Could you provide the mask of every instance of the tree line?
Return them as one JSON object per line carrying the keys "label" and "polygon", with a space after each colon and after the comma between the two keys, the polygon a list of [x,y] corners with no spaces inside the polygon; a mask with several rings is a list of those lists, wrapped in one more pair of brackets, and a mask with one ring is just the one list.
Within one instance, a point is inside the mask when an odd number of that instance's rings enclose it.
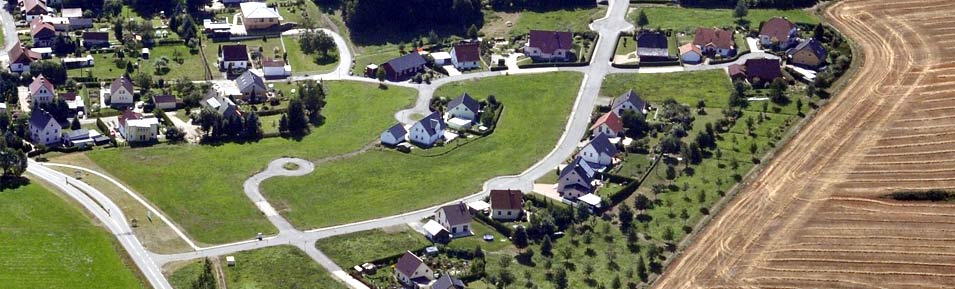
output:
{"label": "tree line", "polygon": [[[751,7],[760,8],[791,8],[810,7],[816,4],[819,0],[746,0]],[[732,8],[737,6],[737,0],[680,0],[679,3],[684,6],[695,7],[713,7]]]}
{"label": "tree line", "polygon": [[462,30],[467,28],[466,24],[482,21],[481,0],[410,0],[404,1],[382,0],[344,0],[342,4],[343,17],[347,25],[353,30],[373,31],[381,29],[396,30],[414,30],[432,27],[440,27],[457,25],[462,26]]}
{"label": "tree line", "polygon": [[506,10],[535,9],[546,9],[567,7],[590,6],[596,5],[596,1],[590,0],[490,0],[489,3],[495,10]]}

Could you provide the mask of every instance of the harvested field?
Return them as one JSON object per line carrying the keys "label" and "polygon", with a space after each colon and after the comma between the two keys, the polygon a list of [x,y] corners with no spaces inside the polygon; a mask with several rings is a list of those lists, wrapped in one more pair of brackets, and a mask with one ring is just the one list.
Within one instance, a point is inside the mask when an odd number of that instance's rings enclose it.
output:
{"label": "harvested field", "polygon": [[948,0],[846,0],[833,3],[823,11],[825,18],[854,41],[855,47],[864,59],[842,91],[808,123],[777,154],[710,222],[655,283],[655,288],[727,288],[750,287],[797,288],[952,288],[955,284],[955,202],[897,201],[883,196],[896,191],[950,190],[955,188],[955,47],[955,28],[955,2]]}

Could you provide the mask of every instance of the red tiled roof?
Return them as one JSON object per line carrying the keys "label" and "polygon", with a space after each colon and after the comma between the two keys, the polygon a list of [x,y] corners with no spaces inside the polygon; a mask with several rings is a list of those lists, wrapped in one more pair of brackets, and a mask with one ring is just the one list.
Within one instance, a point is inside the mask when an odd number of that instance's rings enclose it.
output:
{"label": "red tiled roof", "polygon": [[8,55],[11,64],[17,63],[24,64],[28,64],[35,60],[39,59],[41,57],[36,53],[31,51],[25,47],[18,43],[18,45],[15,45],[11,50]]}
{"label": "red tiled roof", "polygon": [[31,36],[35,38],[40,37],[51,37],[55,36],[55,29],[53,25],[49,23],[40,21],[40,18],[35,18],[31,23]]}
{"label": "red tiled roof", "polygon": [[710,28],[697,28],[693,44],[703,47],[707,46],[711,44],[717,48],[728,49],[733,49],[734,45],[733,33],[722,29]]}
{"label": "red tiled roof", "polygon": [[605,124],[609,126],[614,132],[619,132],[623,130],[623,125],[622,121],[614,112],[609,112],[598,118],[590,129],[592,130],[598,128],[600,125]]}
{"label": "red tiled roof", "polygon": [[465,62],[480,61],[480,43],[476,42],[468,42],[466,43],[462,43],[455,45],[453,49],[455,56],[459,62]]}
{"label": "red tiled roof", "polygon": [[490,193],[490,204],[492,209],[509,210],[518,210],[523,208],[523,193],[517,190],[492,190]]}
{"label": "red tiled roof", "polygon": [[779,17],[775,17],[763,23],[760,33],[760,35],[766,35],[770,37],[770,39],[774,39],[781,42],[788,42],[790,37],[790,33],[795,26],[793,23],[784,18]]}
{"label": "red tiled roof", "polygon": [[529,42],[529,46],[539,48],[542,53],[549,54],[553,53],[559,49],[572,49],[573,34],[570,32],[531,30],[529,34],[530,39]]}

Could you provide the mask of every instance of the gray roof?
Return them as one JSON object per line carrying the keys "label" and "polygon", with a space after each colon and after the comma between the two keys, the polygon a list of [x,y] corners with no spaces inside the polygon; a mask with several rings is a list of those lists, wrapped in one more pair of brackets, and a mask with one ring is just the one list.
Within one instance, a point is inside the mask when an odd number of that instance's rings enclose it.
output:
{"label": "gray roof", "polygon": [[64,133],[64,138],[71,140],[77,140],[89,138],[89,130],[87,129],[77,129],[79,130],[75,130],[68,132]]}
{"label": "gray roof", "polygon": [[565,179],[564,177],[571,172],[575,172],[587,181],[588,185],[592,179],[587,170],[582,166],[587,165],[583,159],[577,156],[574,161],[569,164],[562,169],[559,176],[560,178],[561,188]]}
{"label": "gray roof", "polygon": [[443,211],[445,218],[450,226],[469,223],[472,221],[472,217],[466,205],[462,203],[444,206],[438,209],[439,211]]}
{"label": "gray roof", "polygon": [[248,61],[249,59],[247,48],[246,44],[232,44],[228,45],[222,45],[222,55],[223,61]]}
{"label": "gray roof", "polygon": [[628,92],[618,97],[614,100],[612,104],[612,108],[616,109],[616,108],[625,103],[631,103],[639,109],[645,108],[647,103],[631,88]]}
{"label": "gray roof", "polygon": [[31,127],[35,127],[42,128],[46,127],[53,118],[51,114],[42,109],[35,109],[31,114],[30,120],[29,120]]}
{"label": "gray roof", "polygon": [[664,32],[657,32],[644,30],[640,32],[636,39],[638,44],[638,48],[642,49],[645,48],[657,48],[668,49],[668,40]]}
{"label": "gray roof", "polygon": [[805,49],[809,49],[822,60],[824,61],[828,58],[828,53],[824,46],[820,42],[813,38],[808,39],[810,40],[805,40],[795,47],[786,52],[790,57],[797,52]]}
{"label": "gray roof", "polygon": [[416,52],[414,52],[392,59],[385,63],[391,67],[393,71],[402,71],[407,70],[413,68],[422,67],[426,65],[426,61],[421,55]]}
{"label": "gray roof", "polygon": [[399,258],[395,266],[395,270],[402,273],[408,277],[412,276],[417,269],[423,262],[420,258],[411,252],[407,251],[403,256]]}
{"label": "gray roof", "polygon": [[251,72],[251,71],[247,71],[235,79],[237,86],[242,93],[261,92],[266,92],[266,86],[263,78],[258,75]]}
{"label": "gray roof", "polygon": [[614,156],[619,152],[617,148],[610,142],[608,136],[602,133],[596,136],[591,140],[590,145],[599,153],[604,153],[610,156]]}
{"label": "gray roof", "polygon": [[404,138],[407,133],[407,131],[401,123],[398,123],[388,129],[388,131],[391,135],[400,140]]}
{"label": "gray roof", "polygon": [[472,112],[477,113],[480,108],[480,104],[467,93],[463,93],[462,95],[456,98],[448,103],[448,108],[449,110],[462,104],[466,107]]}
{"label": "gray roof", "polygon": [[431,289],[465,289],[465,284],[461,280],[454,278],[446,274],[441,277],[435,281],[435,282],[431,287]]}
{"label": "gray roof", "polygon": [[434,135],[439,130],[443,128],[445,124],[439,112],[434,112],[419,121],[429,135]]}
{"label": "gray roof", "polygon": [[120,77],[116,79],[111,83],[110,90],[111,94],[113,94],[121,87],[125,88],[131,95],[133,92],[133,85],[129,79],[124,76],[120,76]]}

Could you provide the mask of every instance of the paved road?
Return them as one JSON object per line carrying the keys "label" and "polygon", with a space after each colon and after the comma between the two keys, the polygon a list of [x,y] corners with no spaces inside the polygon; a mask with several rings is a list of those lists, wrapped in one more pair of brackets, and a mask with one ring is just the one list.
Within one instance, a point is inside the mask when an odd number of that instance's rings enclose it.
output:
{"label": "paved road", "polygon": [[6,63],[8,60],[8,53],[16,44],[18,42],[18,38],[16,32],[15,22],[13,16],[5,9],[0,9],[0,24],[2,24],[3,33],[4,39],[2,50],[0,50],[0,62],[4,63],[4,67],[6,67]]}

